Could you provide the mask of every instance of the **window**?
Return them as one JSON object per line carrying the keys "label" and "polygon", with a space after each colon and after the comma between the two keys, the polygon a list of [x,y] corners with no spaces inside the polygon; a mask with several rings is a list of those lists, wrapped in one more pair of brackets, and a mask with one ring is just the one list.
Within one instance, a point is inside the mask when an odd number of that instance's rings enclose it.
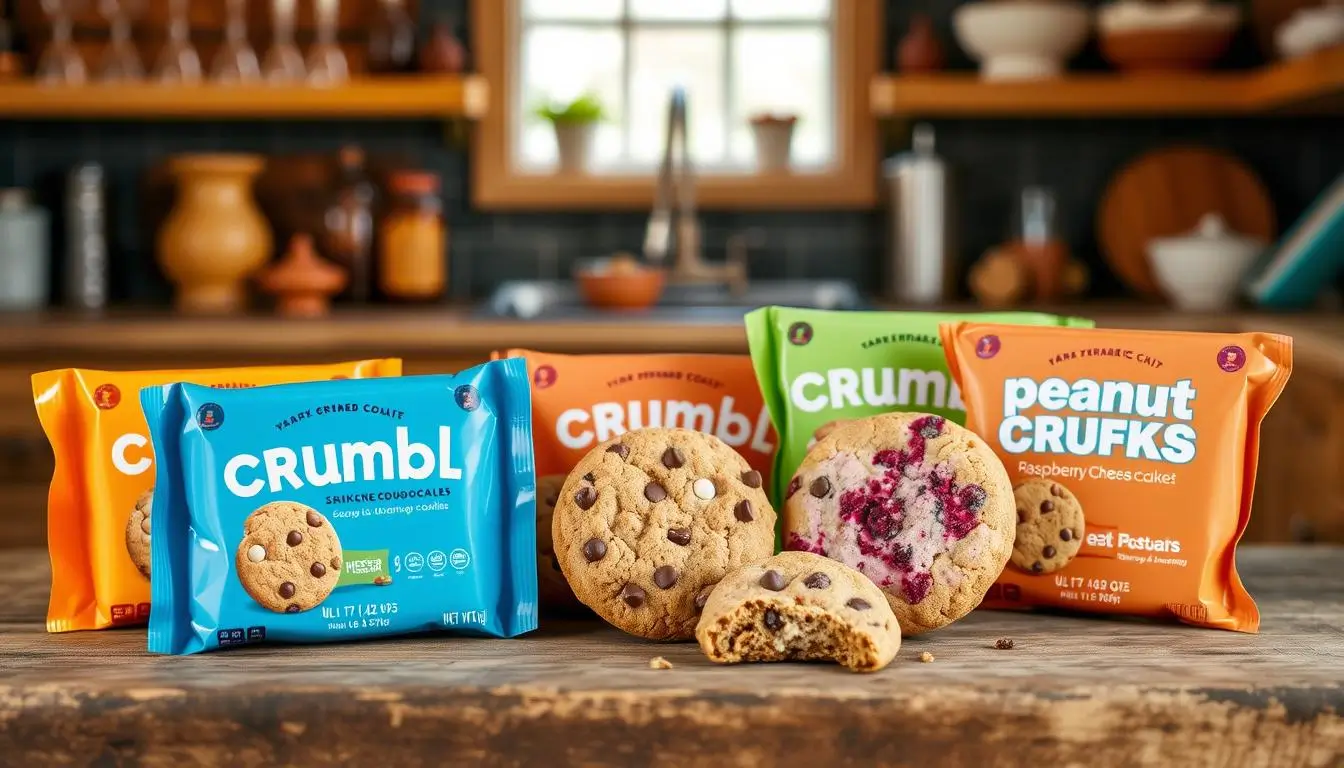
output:
{"label": "window", "polygon": [[[701,203],[710,208],[861,207],[871,205],[876,193],[876,138],[866,93],[877,66],[881,0],[474,0],[473,40],[481,72],[489,82],[491,107],[473,140],[473,199],[485,208],[631,208],[650,204],[653,176],[663,151],[670,93],[679,84],[687,93],[688,132]],[[554,176],[556,141],[551,125],[534,116],[539,104],[566,101],[585,93],[599,97],[610,117],[598,127],[589,176]],[[787,181],[758,175],[750,119],[758,114],[796,114],[791,174]]]}

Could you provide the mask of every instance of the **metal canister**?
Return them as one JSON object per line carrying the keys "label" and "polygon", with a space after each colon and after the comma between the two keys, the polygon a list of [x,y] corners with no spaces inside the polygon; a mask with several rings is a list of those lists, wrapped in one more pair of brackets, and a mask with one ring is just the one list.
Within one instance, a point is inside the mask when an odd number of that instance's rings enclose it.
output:
{"label": "metal canister", "polygon": [[0,189],[0,310],[34,310],[42,308],[47,302],[49,262],[48,238],[49,218],[47,212],[33,204],[30,193],[23,189]]}
{"label": "metal canister", "polygon": [[109,279],[104,185],[106,176],[101,165],[94,163],[84,163],[72,169],[67,179],[66,202],[66,249],[63,267],[64,281],[63,301],[65,305],[72,308],[93,310],[103,308],[107,303]]}
{"label": "metal canister", "polygon": [[888,298],[904,303],[919,304],[935,304],[952,300],[955,296],[957,263],[951,214],[951,181],[947,164],[935,153],[933,128],[921,123],[914,128],[911,151],[890,158],[883,166],[888,193],[889,237],[884,287]]}

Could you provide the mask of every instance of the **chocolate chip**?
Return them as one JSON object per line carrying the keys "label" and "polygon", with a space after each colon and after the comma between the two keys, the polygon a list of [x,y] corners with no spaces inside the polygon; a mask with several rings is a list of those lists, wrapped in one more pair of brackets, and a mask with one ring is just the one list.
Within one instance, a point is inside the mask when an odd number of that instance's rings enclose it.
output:
{"label": "chocolate chip", "polygon": [[741,479],[744,485],[751,488],[760,488],[762,485],[762,476],[760,472],[755,470],[751,470],[742,474]]}
{"label": "chocolate chip", "polygon": [[791,480],[786,491],[786,499],[789,498],[797,492],[801,487],[801,477],[795,476]]}
{"label": "chocolate chip", "polygon": [[314,510],[307,511],[306,521],[309,526],[315,528],[322,527],[323,523],[323,519],[321,515]]}
{"label": "chocolate chip", "polygon": [[1057,484],[1052,484],[1050,488],[1050,494],[1061,498],[1063,494],[1061,487]]}
{"label": "chocolate chip", "polygon": [[595,476],[593,472],[589,472],[584,475],[582,479],[590,484],[595,482]]}
{"label": "chocolate chip", "polygon": [[847,601],[846,606],[852,609],[862,611],[871,609],[871,605],[866,600],[856,597]]}
{"label": "chocolate chip", "polygon": [[554,508],[558,501],[558,495],[554,492],[553,492],[546,495],[543,502],[547,507]]}
{"label": "chocolate chip", "polygon": [[1010,650],[1014,648],[1015,644],[1011,638],[1001,637],[996,640],[994,647],[999,650]]}
{"label": "chocolate chip", "polygon": [[310,568],[311,575],[315,578],[321,578],[325,576],[326,572],[326,568],[324,564],[320,562],[314,562]]}
{"label": "chocolate chip", "polygon": [[593,507],[597,500],[598,495],[595,489],[588,486],[583,486],[576,492],[574,497],[576,505],[582,510],[586,511]]}
{"label": "chocolate chip", "polygon": [[821,572],[815,572],[808,576],[804,581],[805,586],[812,589],[822,589],[830,587],[831,583],[829,576]]}
{"label": "chocolate chip", "polygon": [[1040,505],[1040,511],[1043,513],[1047,513],[1051,512],[1055,509],[1054,503],[1048,500],[1043,500]]}
{"label": "chocolate chip", "polygon": [[694,598],[694,606],[697,612],[702,611],[713,589],[713,585],[704,587]]}
{"label": "chocolate chip", "polygon": [[298,546],[302,543],[304,538],[302,533],[298,531],[290,531],[287,536],[287,544],[292,547]]}
{"label": "chocolate chip", "polygon": [[622,589],[620,595],[621,599],[631,608],[639,608],[644,605],[646,597],[646,592],[639,586],[632,584],[626,584]]}
{"label": "chocolate chip", "polygon": [[1056,552],[1055,547],[1048,545],[1043,548],[1042,552],[1043,556],[1047,558],[1051,558],[1055,556]]}
{"label": "chocolate chip", "polygon": [[604,558],[607,552],[607,545],[600,539],[592,538],[585,543],[582,550],[585,558],[589,563],[596,562]]}
{"label": "chocolate chip", "polygon": [[1044,568],[1041,562],[1037,561],[1032,564],[1031,569],[1034,573],[1038,573],[1042,572]]}
{"label": "chocolate chip", "polygon": [[664,500],[667,496],[666,490],[661,485],[656,482],[650,482],[645,486],[644,493],[647,500],[656,503]]}
{"label": "chocolate chip", "polygon": [[1061,529],[1059,533],[1059,537],[1062,541],[1067,542],[1072,540],[1073,536],[1072,531],[1066,528],[1067,529]]}
{"label": "chocolate chip", "polygon": [[661,459],[664,466],[670,469],[674,469],[682,467],[685,462],[683,454],[675,447],[668,447],[663,454]]}
{"label": "chocolate chip", "polygon": [[743,500],[734,506],[734,515],[737,520],[743,522],[749,522],[754,519],[754,515],[751,503],[747,500]]}
{"label": "chocolate chip", "polygon": [[817,498],[824,498],[830,494],[831,490],[831,484],[828,478],[822,476],[813,480],[809,487],[809,491],[811,495]]}
{"label": "chocolate chip", "polygon": [[296,604],[289,604],[286,609],[286,613],[297,613],[301,611],[301,608]]}
{"label": "chocolate chip", "polygon": [[669,529],[667,533],[667,539],[672,542],[679,545],[684,546],[689,545],[691,538],[691,531],[687,529]]}
{"label": "chocolate chip", "polygon": [[281,584],[278,589],[278,593],[282,598],[287,599],[293,597],[296,592],[296,586],[291,582],[286,581]]}
{"label": "chocolate chip", "polygon": [[778,631],[784,626],[784,622],[776,610],[768,609],[764,612],[763,621],[766,628],[772,631]]}
{"label": "chocolate chip", "polygon": [[664,590],[669,589],[677,583],[679,576],[677,569],[671,566],[666,565],[658,567],[654,572],[653,577],[655,585]]}
{"label": "chocolate chip", "polygon": [[772,591],[780,591],[784,589],[787,584],[787,582],[783,575],[777,571],[772,569],[766,571],[759,580],[759,584],[766,589]]}
{"label": "chocolate chip", "polygon": [[629,454],[629,448],[622,443],[618,443],[609,447],[607,451],[618,455],[623,460],[627,458]]}
{"label": "chocolate chip", "polygon": [[1017,518],[1019,523],[1022,523],[1026,521],[1028,513],[1028,511],[1020,507],[1016,509],[1017,513]]}

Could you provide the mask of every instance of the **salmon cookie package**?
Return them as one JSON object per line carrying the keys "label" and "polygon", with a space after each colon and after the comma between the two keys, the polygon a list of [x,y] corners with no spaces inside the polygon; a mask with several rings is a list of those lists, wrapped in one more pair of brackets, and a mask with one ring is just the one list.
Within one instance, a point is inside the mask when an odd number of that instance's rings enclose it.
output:
{"label": "salmon cookie package", "polygon": [[1240,334],[1040,328],[962,322],[940,328],[950,367],[961,387],[967,411],[967,426],[988,442],[1005,465],[1013,485],[1017,519],[1015,543],[1010,562],[983,603],[990,608],[1045,606],[1103,613],[1172,618],[1194,625],[1250,632],[1258,631],[1259,612],[1235,570],[1235,548],[1250,514],[1258,456],[1260,423],[1288,381],[1292,365],[1292,340],[1269,332]]}
{"label": "salmon cookie package", "polygon": [[715,435],[740,453],[759,476],[751,479],[764,485],[768,480],[775,447],[775,437],[747,356],[696,354],[624,355],[565,355],[513,349],[494,353],[496,358],[524,357],[531,380],[538,494],[538,563],[542,606],[553,611],[582,611],[565,581],[551,549],[552,514],[559,490],[569,472],[593,446],[634,429],[649,427],[681,427]]}
{"label": "salmon cookie package", "polygon": [[125,372],[65,369],[34,374],[32,381],[36,411],[56,457],[48,504],[48,543],[52,569],[52,586],[47,623],[48,632],[58,632],[145,623],[150,609],[150,528],[154,479],[154,458],[138,394],[143,387],[186,381],[227,389],[312,380],[399,376],[401,360],[383,359],[318,365]]}

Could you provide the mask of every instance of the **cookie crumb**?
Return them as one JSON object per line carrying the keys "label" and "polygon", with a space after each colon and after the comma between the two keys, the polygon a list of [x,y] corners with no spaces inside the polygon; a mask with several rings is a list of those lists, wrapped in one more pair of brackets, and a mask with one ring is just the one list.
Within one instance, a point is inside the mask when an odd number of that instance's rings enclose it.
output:
{"label": "cookie crumb", "polygon": [[1010,638],[1004,637],[999,637],[994,644],[994,648],[998,650],[1010,650],[1014,649],[1015,645],[1014,641]]}
{"label": "cookie crumb", "polygon": [[924,663],[929,663],[934,661],[935,657],[932,653],[925,651],[920,654],[919,660]]}
{"label": "cookie crumb", "polygon": [[663,657],[659,656],[650,660],[649,667],[656,670],[667,670],[673,668],[673,664]]}

